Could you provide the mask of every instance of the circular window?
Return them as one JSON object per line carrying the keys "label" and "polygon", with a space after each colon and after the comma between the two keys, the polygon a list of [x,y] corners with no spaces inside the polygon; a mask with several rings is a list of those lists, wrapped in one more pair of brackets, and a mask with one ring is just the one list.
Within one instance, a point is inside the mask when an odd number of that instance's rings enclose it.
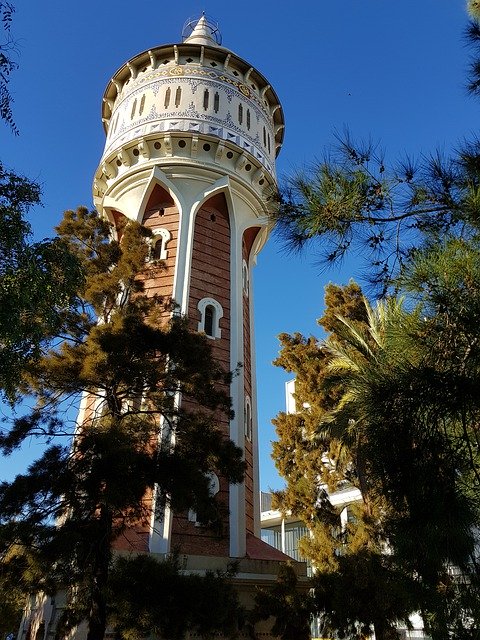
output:
{"label": "circular window", "polygon": [[132,153],[133,153],[134,156],[139,156],[139,150],[136,148],[134,148]]}
{"label": "circular window", "polygon": [[180,140],[178,144],[180,148],[184,148],[186,145],[186,141],[184,140]]}
{"label": "circular window", "polygon": [[117,159],[116,163],[119,168],[122,164],[121,161]]}
{"label": "circular window", "polygon": [[159,149],[161,149],[161,143],[157,141],[157,142],[154,143],[154,148],[158,150]]}
{"label": "circular window", "polygon": [[252,167],[252,165],[250,164],[246,164],[245,166],[245,170],[248,171],[250,171]]}
{"label": "circular window", "polygon": [[206,142],[203,146],[203,149],[206,151],[210,151],[211,147],[211,145],[207,143]]}
{"label": "circular window", "polygon": [[265,181],[263,178],[259,180],[259,185],[263,185]]}
{"label": "circular window", "polygon": [[232,153],[234,152],[228,151],[226,155],[228,157],[226,158],[232,159],[234,154]]}

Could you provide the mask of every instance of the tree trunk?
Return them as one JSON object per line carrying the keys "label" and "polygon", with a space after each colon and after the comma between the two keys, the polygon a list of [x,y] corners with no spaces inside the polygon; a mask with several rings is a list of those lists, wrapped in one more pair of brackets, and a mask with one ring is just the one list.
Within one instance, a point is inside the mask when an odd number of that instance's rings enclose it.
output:
{"label": "tree trunk", "polygon": [[86,640],[104,640],[107,622],[106,617],[106,591],[111,554],[111,538],[112,524],[111,515],[107,506],[103,505],[100,507],[99,520],[99,529],[103,535],[98,539],[95,555],[94,567],[90,598],[90,608],[88,620],[88,631]]}

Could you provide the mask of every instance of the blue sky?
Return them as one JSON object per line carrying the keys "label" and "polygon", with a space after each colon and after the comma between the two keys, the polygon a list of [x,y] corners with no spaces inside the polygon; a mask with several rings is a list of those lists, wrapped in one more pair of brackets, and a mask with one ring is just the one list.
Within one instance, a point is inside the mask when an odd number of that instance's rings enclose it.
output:
{"label": "blue sky", "polygon": [[[464,85],[468,56],[462,35],[467,22],[464,0],[311,0],[281,4],[273,0],[228,3],[218,1],[165,3],[151,0],[83,2],[17,0],[12,32],[17,42],[19,69],[12,78],[11,89],[15,99],[14,114],[21,134],[17,139],[0,123],[0,158],[8,166],[42,183],[44,206],[33,213],[32,222],[37,237],[50,236],[64,209],[92,205],[91,188],[92,178],[103,149],[104,137],[100,116],[101,99],[108,80],[123,63],[138,52],[160,44],[179,41],[184,21],[205,11],[219,22],[224,45],[249,61],[268,78],[283,104],[286,122],[285,142],[278,160],[279,179],[323,156],[337,133],[347,127],[355,138],[373,137],[387,151],[387,157],[428,154],[436,149],[448,150],[477,131],[479,103],[466,96]],[[284,383],[288,376],[270,365],[278,351],[277,335],[283,331],[320,334],[315,321],[322,314],[324,285],[330,281],[344,283],[357,274],[354,258],[345,263],[341,270],[322,273],[312,252],[301,257],[287,254],[274,237],[260,255],[254,276],[261,473],[261,488],[282,486],[270,459],[270,442],[275,436],[269,420],[284,407]],[[18,458],[10,463],[1,462],[0,476],[8,476],[22,464]]]}

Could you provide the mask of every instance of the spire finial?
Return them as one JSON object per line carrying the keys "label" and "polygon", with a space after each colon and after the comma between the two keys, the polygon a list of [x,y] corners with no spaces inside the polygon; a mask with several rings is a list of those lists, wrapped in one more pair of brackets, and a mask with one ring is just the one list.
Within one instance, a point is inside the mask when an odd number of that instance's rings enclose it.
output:
{"label": "spire finial", "polygon": [[182,36],[183,42],[199,44],[210,46],[221,46],[221,37],[217,23],[209,18],[203,10],[201,18],[191,18],[186,21],[182,31]]}

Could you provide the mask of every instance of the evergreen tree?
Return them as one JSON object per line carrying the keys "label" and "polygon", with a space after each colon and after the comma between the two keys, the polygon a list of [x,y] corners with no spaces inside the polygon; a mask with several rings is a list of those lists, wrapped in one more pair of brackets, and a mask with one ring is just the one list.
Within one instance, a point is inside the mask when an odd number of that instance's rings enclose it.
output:
{"label": "evergreen tree", "polygon": [[11,28],[12,17],[15,10],[13,4],[4,0],[0,0],[0,23],[3,28],[3,38],[0,42],[0,119],[4,120],[14,133],[18,135],[18,130],[14,121],[11,107],[12,99],[8,86],[10,75],[17,67],[16,63],[12,59],[12,53],[14,49],[14,43],[11,36]]}
{"label": "evergreen tree", "polygon": [[[259,620],[267,620],[272,616],[274,620],[270,632],[273,636],[286,640],[307,640],[311,637],[309,621],[314,609],[312,595],[305,592],[305,587],[301,589],[294,570],[289,564],[282,564],[280,568],[276,583],[271,589],[258,589],[255,599],[255,607],[250,615],[250,623],[254,626]],[[252,637],[257,638],[252,628]]]}
{"label": "evergreen tree", "polygon": [[[88,640],[103,640],[108,616],[107,586],[115,542],[135,531],[145,532],[149,526],[154,491],[157,506],[164,503],[176,510],[192,508],[211,524],[220,524],[223,507],[209,495],[210,473],[214,472],[233,483],[242,481],[244,465],[241,450],[223,435],[218,422],[222,415],[231,415],[230,400],[227,393],[230,375],[213,362],[206,337],[189,332],[187,320],[176,315],[170,302],[145,293],[143,283],[147,271],[162,269],[160,264],[145,261],[148,256],[147,231],[136,223],[125,222],[118,241],[112,241],[110,224],[83,208],[67,212],[58,230],[60,239],[81,266],[86,277],[74,302],[60,315],[63,329],[62,341],[29,366],[23,389],[37,399],[34,410],[10,423],[0,438],[3,451],[7,454],[33,434],[51,439],[75,434],[74,444],[53,442],[27,472],[0,486],[1,558],[13,569],[12,560],[21,568],[20,551],[28,550],[33,553],[36,570],[31,574],[30,588],[52,593],[67,588],[69,604],[62,623],[66,631],[85,619],[88,623]],[[66,404],[78,404],[82,398],[84,411],[78,425],[65,413]],[[13,558],[3,555],[14,546],[18,551]],[[179,399],[188,400],[189,411],[181,406]],[[25,572],[20,570],[20,579],[26,580]]]}
{"label": "evergreen tree", "polygon": [[[395,623],[405,621],[418,603],[418,589],[410,574],[397,565],[393,557],[385,554],[386,537],[383,516],[386,502],[371,477],[360,431],[352,427],[351,416],[334,421],[332,417],[346,401],[348,379],[334,362],[344,341],[345,316],[349,317],[350,328],[358,335],[368,326],[369,316],[359,286],[352,282],[345,287],[330,285],[326,288],[326,310],[319,322],[330,334],[325,342],[299,336],[281,335],[282,349],[276,364],[296,374],[295,399],[297,409],[294,414],[280,414],[274,421],[279,439],[274,445],[273,454],[277,467],[288,483],[286,489],[276,494],[277,504],[284,512],[288,511],[301,518],[310,532],[300,543],[302,554],[311,561],[316,570],[311,584],[315,587],[315,607],[322,618],[326,634],[337,633],[340,637],[359,638],[373,630],[379,640],[394,637]],[[332,505],[329,494],[347,486],[356,487],[361,491],[361,500],[348,506],[350,517],[346,526],[342,526],[340,510]]]}
{"label": "evergreen tree", "polygon": [[[60,311],[68,307],[83,277],[78,264],[61,241],[45,239],[39,242],[31,242],[32,229],[26,217],[33,207],[40,204],[40,188],[38,184],[7,169],[0,160],[0,398],[14,403],[18,397],[19,385],[25,365],[40,356],[43,346],[61,332]],[[11,3],[0,0],[0,25],[3,29],[3,39],[0,38],[0,118],[18,135],[18,130],[14,122],[11,105],[12,99],[8,86],[11,72],[18,66],[12,59],[14,45],[10,31],[14,8]]]}
{"label": "evergreen tree", "polygon": [[[317,589],[335,627],[356,637],[355,623],[382,624],[368,618],[369,603],[360,601],[355,612],[355,595],[348,603],[334,600],[343,575],[348,576],[350,559],[356,572],[363,573],[351,551],[359,539],[376,564],[398,573],[393,584],[408,586],[402,606],[405,614],[409,607],[421,609],[427,629],[434,639],[477,637],[480,626],[478,599],[479,575],[474,541],[479,521],[478,396],[479,240],[480,147],[478,140],[466,142],[448,156],[436,153],[419,160],[389,164],[371,143],[356,145],[347,133],[339,142],[337,149],[308,173],[295,175],[281,195],[274,216],[291,246],[298,248],[320,240],[327,262],[333,263],[348,252],[361,247],[370,280],[382,295],[397,295],[371,309],[367,302],[368,323],[361,323],[342,312],[333,314],[338,324],[323,344],[297,336],[282,339],[284,347],[279,363],[298,374],[297,415],[276,418],[280,440],[275,449],[278,467],[287,479],[287,491],[280,498],[285,507],[302,515],[313,533],[304,550],[332,581]],[[347,539],[347,545],[339,552],[338,516],[320,490],[323,484],[334,490],[339,469],[363,494],[354,521],[340,539]],[[467,33],[476,55],[470,71],[470,92],[479,93],[478,30],[478,3],[469,2],[469,10],[473,20]],[[332,406],[325,405],[325,398],[336,392]],[[313,393],[304,397],[304,379]],[[321,471],[322,458],[328,477]],[[295,467],[305,463],[306,471]]]}

